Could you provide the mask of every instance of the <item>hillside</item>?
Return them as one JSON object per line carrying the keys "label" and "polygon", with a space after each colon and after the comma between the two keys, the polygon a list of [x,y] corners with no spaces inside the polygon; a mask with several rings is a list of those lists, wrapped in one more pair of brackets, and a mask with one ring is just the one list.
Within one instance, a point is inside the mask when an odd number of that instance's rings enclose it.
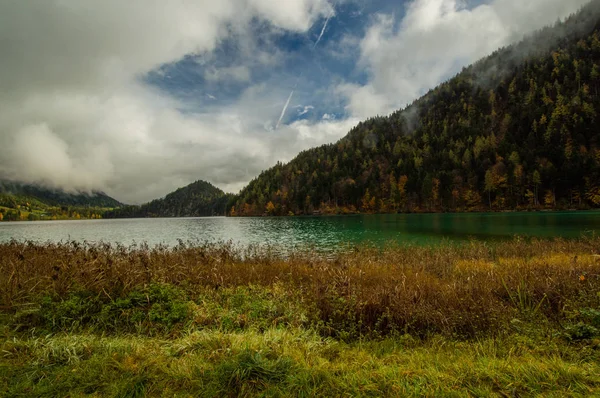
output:
{"label": "hillside", "polygon": [[225,194],[223,191],[209,183],[201,180],[193,183],[185,187],[178,189],[161,199],[157,199],[140,206],[127,206],[105,213],[104,218],[133,218],[156,217],[192,217],[225,215],[225,209],[230,196]]}
{"label": "hillside", "polygon": [[62,190],[47,188],[43,186],[5,180],[0,180],[0,221],[82,218],[99,218],[106,209],[121,206],[120,202],[101,192],[69,192]]}
{"label": "hillside", "polygon": [[51,189],[39,185],[31,184],[26,184],[18,182],[4,180],[0,180],[0,194],[10,197],[11,196],[16,198],[21,197],[40,202],[48,206],[85,206],[111,208],[123,205],[118,201],[101,192],[94,192],[90,193],[80,192],[69,192],[62,190]]}
{"label": "hillside", "polygon": [[600,206],[600,136],[597,130],[600,107],[600,1],[596,0],[565,21],[544,29],[466,68],[455,77],[434,89],[405,109],[386,117],[376,117],[359,124],[338,142],[302,152],[288,164],[279,164],[264,172],[229,202],[229,215],[274,215],[363,212],[456,211],[557,208],[587,208]]}

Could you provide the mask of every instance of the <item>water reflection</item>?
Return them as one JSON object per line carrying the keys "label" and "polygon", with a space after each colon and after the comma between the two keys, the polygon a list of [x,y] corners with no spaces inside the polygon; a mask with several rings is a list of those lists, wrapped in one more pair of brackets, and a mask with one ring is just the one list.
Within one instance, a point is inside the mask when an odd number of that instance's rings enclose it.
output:
{"label": "water reflection", "polygon": [[120,243],[126,245],[145,242],[151,245],[161,244],[176,245],[181,240],[185,242],[229,241],[246,246],[250,244],[269,244],[288,249],[295,248],[313,247],[323,250],[331,250],[342,245],[354,244],[367,241],[377,244],[393,241],[401,243],[434,244],[444,240],[462,241],[472,238],[492,240],[508,239],[516,235],[539,237],[556,237],[575,238],[600,232],[600,212],[564,212],[560,213],[510,213],[370,215],[326,217],[258,218],[200,218],[59,221],[0,223],[0,241],[16,240],[32,240],[40,242],[77,241]]}

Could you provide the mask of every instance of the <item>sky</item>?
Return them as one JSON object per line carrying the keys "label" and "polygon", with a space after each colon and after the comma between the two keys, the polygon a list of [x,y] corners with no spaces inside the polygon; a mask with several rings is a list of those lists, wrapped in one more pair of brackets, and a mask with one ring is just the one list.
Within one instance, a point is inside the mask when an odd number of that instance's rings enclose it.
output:
{"label": "sky", "polygon": [[535,30],[558,21],[581,8],[588,0],[161,0],[0,0],[0,177],[74,191],[102,191],[125,203],[144,203],[202,178],[227,192],[236,193],[262,171],[280,161],[287,162],[302,150],[339,140],[360,120],[400,109],[473,62]]}

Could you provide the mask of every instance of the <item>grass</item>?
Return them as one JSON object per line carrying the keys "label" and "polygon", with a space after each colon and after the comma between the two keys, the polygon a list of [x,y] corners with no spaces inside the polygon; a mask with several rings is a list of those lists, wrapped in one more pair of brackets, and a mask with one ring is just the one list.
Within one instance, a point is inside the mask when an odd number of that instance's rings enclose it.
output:
{"label": "grass", "polygon": [[91,334],[59,335],[11,340],[4,343],[0,387],[9,396],[80,396],[91,394],[102,396],[460,396],[589,396],[600,394],[600,367],[597,345],[571,345],[555,339],[544,339],[543,344],[535,337],[515,336],[460,342],[438,337],[422,342],[409,336],[364,342],[347,343],[325,338],[306,330],[290,329],[270,329],[266,331],[223,332],[215,330],[194,331],[174,339],[160,339],[130,335],[105,337]]}
{"label": "grass", "polygon": [[600,263],[594,253],[600,246],[600,239],[529,241],[517,239],[511,242],[421,247],[356,248],[330,257],[305,252],[280,255],[270,248],[251,247],[239,248],[226,243],[195,246],[159,247],[94,245],[75,243],[41,245],[15,242],[0,245],[0,333],[3,338],[0,349],[0,396],[12,396],[463,396],[600,396]]}

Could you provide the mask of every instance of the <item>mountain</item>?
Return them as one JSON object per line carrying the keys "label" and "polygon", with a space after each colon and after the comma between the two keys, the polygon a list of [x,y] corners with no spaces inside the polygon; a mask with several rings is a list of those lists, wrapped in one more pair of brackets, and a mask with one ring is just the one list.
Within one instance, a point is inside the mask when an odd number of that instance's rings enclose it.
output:
{"label": "mountain", "polygon": [[386,117],[376,117],[360,123],[338,142],[302,152],[288,164],[280,164],[263,172],[228,203],[228,215],[272,215],[368,212],[457,211],[558,208],[587,208],[600,206],[600,131],[598,127],[600,106],[600,0],[595,0],[564,21],[535,33],[516,44],[502,49],[468,67],[409,106]]}
{"label": "mountain", "polygon": [[94,207],[103,208],[110,208],[122,206],[120,202],[101,192],[93,192],[89,193],[83,192],[69,192],[58,189],[53,189],[38,185],[5,180],[0,180],[0,196],[5,207],[14,207],[24,200],[30,202],[34,202],[41,206],[53,207],[58,206]]}
{"label": "mountain", "polygon": [[127,206],[105,213],[103,218],[133,218],[156,217],[193,217],[225,215],[225,208],[231,197],[218,188],[207,182],[199,180],[185,187],[178,189],[164,197],[139,206]]}
{"label": "mountain", "polygon": [[35,220],[62,219],[101,218],[106,209],[121,206],[120,202],[101,192],[69,192],[62,190],[48,188],[38,185],[5,180],[0,180],[0,221]]}

